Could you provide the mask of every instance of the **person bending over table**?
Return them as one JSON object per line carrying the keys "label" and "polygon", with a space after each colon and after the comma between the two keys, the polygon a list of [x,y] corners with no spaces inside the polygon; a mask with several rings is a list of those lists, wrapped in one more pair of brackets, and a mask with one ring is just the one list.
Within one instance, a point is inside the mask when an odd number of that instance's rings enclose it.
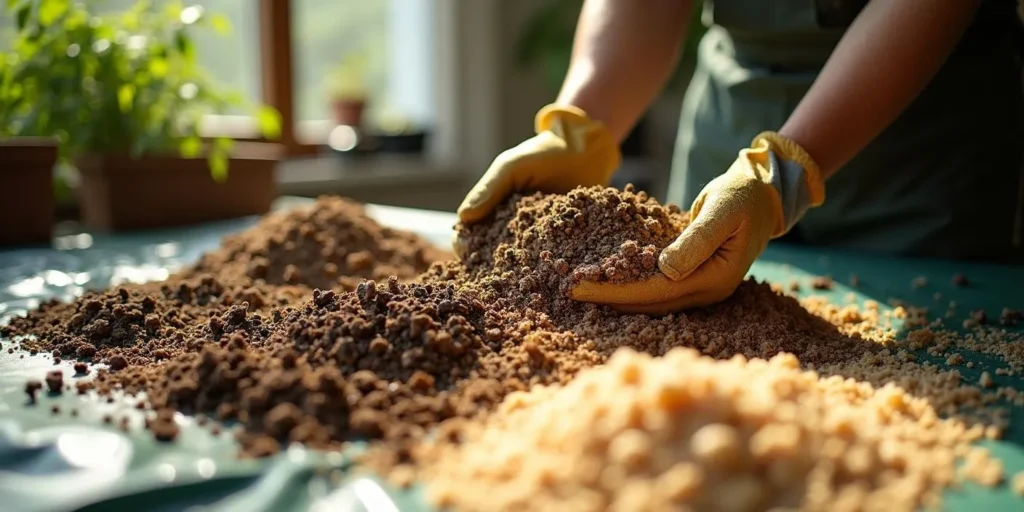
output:
{"label": "person bending over table", "polygon": [[[910,256],[1021,262],[1021,144],[1024,139],[1022,112],[1021,24],[1015,0],[705,0],[702,17],[709,29],[699,44],[697,66],[684,100],[668,200],[691,205],[692,224],[659,256],[659,274],[647,281],[624,284],[582,282],[571,292],[573,298],[635,312],[666,312],[716,303],[730,296],[771,239],[782,237],[801,243]],[[500,154],[461,204],[457,214],[463,223],[478,222],[515,190],[564,193],[580,185],[606,185],[621,161],[618,146],[670,76],[685,37],[691,0],[586,0],[578,21],[570,67],[557,100],[536,113],[535,136]]]}

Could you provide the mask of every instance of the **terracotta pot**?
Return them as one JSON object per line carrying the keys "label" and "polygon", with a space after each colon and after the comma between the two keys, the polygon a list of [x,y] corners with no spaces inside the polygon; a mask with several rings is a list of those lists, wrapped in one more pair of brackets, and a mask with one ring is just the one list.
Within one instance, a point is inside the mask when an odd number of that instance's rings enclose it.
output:
{"label": "terracotta pot", "polygon": [[53,172],[58,156],[58,146],[56,140],[26,137],[0,140],[0,177],[5,191],[0,196],[0,245],[19,245],[49,243],[54,223],[54,195]]}
{"label": "terracotta pot", "polygon": [[335,120],[337,124],[341,125],[357,127],[361,126],[363,116],[367,103],[363,100],[336,99],[332,101],[332,108],[334,112]]}
{"label": "terracotta pot", "polygon": [[227,180],[221,184],[212,179],[206,158],[188,159],[175,156],[147,156],[137,159],[121,155],[103,155],[83,157],[75,160],[83,178],[78,191],[83,223],[91,229],[110,230],[124,230],[174,226],[267,213],[277,195],[274,169],[282,153],[280,145],[255,143],[248,144],[238,143],[230,161]]}

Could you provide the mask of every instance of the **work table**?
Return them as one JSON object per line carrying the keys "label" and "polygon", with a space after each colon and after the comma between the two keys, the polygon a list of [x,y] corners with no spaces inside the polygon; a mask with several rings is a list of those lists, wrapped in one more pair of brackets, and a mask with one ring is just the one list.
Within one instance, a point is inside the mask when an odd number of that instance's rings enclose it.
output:
{"label": "work table", "polygon": [[[180,418],[183,432],[175,443],[159,444],[141,428],[125,434],[100,420],[105,414],[131,414],[133,403],[107,403],[67,393],[59,397],[43,397],[40,406],[25,406],[24,382],[56,368],[70,367],[71,361],[55,366],[51,357],[7,351],[12,342],[3,339],[0,354],[0,500],[8,510],[72,509],[95,503],[104,510],[181,509],[195,505],[211,505],[211,509],[247,511],[339,509],[346,497],[331,493],[350,473],[350,454],[313,452],[294,448],[268,460],[238,460],[231,435],[213,436],[190,418]],[[907,260],[779,245],[770,247],[750,272],[753,277],[789,288],[798,282],[801,295],[824,295],[838,305],[875,299],[884,309],[892,298],[943,314],[951,301],[957,302],[957,317],[948,321],[957,326],[971,310],[984,309],[989,318],[998,318],[1003,307],[1024,309],[1024,268],[919,260]],[[121,234],[66,233],[56,238],[52,247],[0,251],[0,319],[23,313],[50,298],[68,300],[90,289],[98,289],[121,282],[160,279],[218,245],[222,236],[254,225],[255,217],[183,228]],[[412,231],[443,247],[449,243],[454,214],[370,205],[367,212],[384,225]],[[1003,487],[992,491],[968,484],[964,490],[947,493],[947,510],[1019,509],[1024,502]],[[992,444],[1009,477],[1024,469],[1024,408],[1013,407],[1011,427],[1004,440]],[[966,380],[975,382],[987,368],[994,376],[995,359],[977,354],[974,369],[960,368]],[[416,492],[391,492],[392,498],[401,510],[424,510]],[[833,276],[833,290],[816,290],[810,285],[815,276]],[[995,376],[997,384],[1024,390],[1021,377]],[[308,204],[310,200],[283,197],[274,208],[283,209]],[[80,410],[77,417],[50,414],[52,404]],[[970,285],[962,288],[951,283],[954,274],[967,275]]]}

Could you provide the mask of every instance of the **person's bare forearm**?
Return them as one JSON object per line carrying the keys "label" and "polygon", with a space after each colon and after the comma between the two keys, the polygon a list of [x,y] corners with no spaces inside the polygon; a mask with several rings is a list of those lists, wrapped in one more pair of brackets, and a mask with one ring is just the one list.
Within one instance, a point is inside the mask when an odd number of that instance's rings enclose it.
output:
{"label": "person's bare forearm", "polygon": [[577,26],[571,64],[556,103],[580,107],[591,117],[603,123],[620,143],[665,84],[675,66],[691,13],[692,0],[586,0]]}
{"label": "person's bare forearm", "polygon": [[781,134],[794,140],[804,148],[818,164],[825,178],[829,177],[856,155],[906,108],[936,74],[970,23],[977,5],[977,0],[887,0],[882,2],[869,2],[839,43],[812,87],[780,130]]}

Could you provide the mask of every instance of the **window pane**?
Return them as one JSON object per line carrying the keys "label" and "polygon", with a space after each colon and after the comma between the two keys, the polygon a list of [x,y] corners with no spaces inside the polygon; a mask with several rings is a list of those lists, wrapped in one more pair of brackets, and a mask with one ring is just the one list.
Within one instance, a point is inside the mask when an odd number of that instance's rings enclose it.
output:
{"label": "window pane", "polygon": [[[193,32],[198,59],[202,67],[221,83],[225,87],[238,91],[249,104],[255,104],[261,100],[259,57],[258,2],[233,0],[185,0],[184,6],[198,5],[203,7],[207,15],[218,14],[225,16],[230,22],[230,33],[220,34],[208,26],[201,27]],[[112,12],[125,10],[134,4],[135,0],[90,0],[97,12]],[[153,0],[154,6],[162,6],[174,0]]]}
{"label": "window pane", "polygon": [[433,25],[434,0],[372,0],[350,1],[326,0],[293,0],[293,34],[295,57],[295,88],[296,116],[299,121],[322,121],[332,118],[330,107],[333,91],[337,89],[339,68],[357,58],[365,63],[365,79],[357,82],[364,83],[368,98],[367,122],[372,124],[385,115],[397,115],[416,125],[429,124],[432,117]]}

